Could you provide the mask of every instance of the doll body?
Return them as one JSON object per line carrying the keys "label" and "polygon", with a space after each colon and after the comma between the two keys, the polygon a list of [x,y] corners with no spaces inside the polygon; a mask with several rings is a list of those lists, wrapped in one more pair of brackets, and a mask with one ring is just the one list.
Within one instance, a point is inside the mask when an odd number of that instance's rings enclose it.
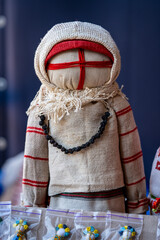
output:
{"label": "doll body", "polygon": [[[54,46],[54,35],[51,39],[54,30],[49,32],[44,39],[37,51],[35,59],[36,72],[43,84],[38,95],[31,105],[29,112],[26,140],[25,152],[23,188],[25,205],[34,206],[45,206],[45,201],[48,194],[51,197],[51,204],[52,208],[81,209],[96,211],[101,211],[112,210],[121,212],[125,211],[124,197],[128,199],[128,206],[127,211],[132,212],[144,212],[147,208],[147,201],[145,193],[145,178],[143,165],[142,154],[138,132],[133,116],[132,110],[129,104],[115,82],[120,70],[120,58],[118,50],[114,42],[107,31],[98,26],[86,23],[75,22],[58,25],[67,31],[65,38]],[[107,110],[110,116],[104,129],[103,134],[96,139],[93,144],[86,148],[74,152],[66,155],[63,149],[72,149],[83,144],[87,143],[90,138],[97,133],[101,123],[102,117]],[[88,27],[93,30],[92,42],[87,43],[91,38],[86,31]],[[42,114],[45,116],[45,129],[38,116]],[[69,41],[71,32],[76,35]],[[55,28],[55,34],[60,30]],[[51,40],[54,48],[51,49]],[[50,42],[49,48],[47,51],[47,46]],[[41,60],[43,64],[38,66]],[[124,187],[126,192],[125,197],[124,195]],[[63,50],[61,54],[58,49]],[[54,140],[57,141],[53,147]],[[100,33],[96,36],[97,31]],[[105,44],[101,45],[104,40]],[[101,40],[97,39],[101,36]],[[83,27],[83,32],[80,33]],[[84,40],[79,41],[79,38]],[[59,147],[56,147],[57,142]],[[47,189],[49,183],[48,193]]]}

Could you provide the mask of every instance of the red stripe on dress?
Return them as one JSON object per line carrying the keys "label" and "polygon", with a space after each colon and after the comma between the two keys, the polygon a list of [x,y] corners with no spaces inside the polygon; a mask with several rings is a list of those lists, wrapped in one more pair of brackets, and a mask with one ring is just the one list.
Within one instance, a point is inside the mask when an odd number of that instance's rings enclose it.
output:
{"label": "red stripe on dress", "polygon": [[139,183],[144,180],[145,180],[145,177],[143,177],[143,178],[135,182],[128,184],[126,184],[126,186],[130,186],[135,185]]}
{"label": "red stripe on dress", "polygon": [[124,160],[130,160],[134,158],[143,152],[141,151],[137,153],[132,156],[126,158],[122,158],[122,160],[126,161]]}
{"label": "red stripe on dress", "polygon": [[141,204],[137,206],[126,206],[129,208],[134,209],[138,208],[142,206],[148,205],[148,202]]}
{"label": "red stripe on dress", "polygon": [[25,132],[34,133],[40,134],[43,135],[47,135],[45,133],[32,130],[28,130]]}
{"label": "red stripe on dress", "polygon": [[140,200],[135,203],[131,202],[128,201],[128,205],[131,205],[136,206],[142,203],[147,202],[148,204],[149,200],[146,198],[141,200]]}
{"label": "red stripe on dress", "polygon": [[43,132],[43,129],[41,128],[34,127],[28,126],[27,129],[29,129],[38,130]]}
{"label": "red stripe on dress", "polygon": [[[124,164],[126,164],[136,160],[143,156],[142,150],[141,152],[140,152],[137,154],[129,158],[122,158],[123,165]],[[127,159],[128,159],[128,160],[127,161]]]}
{"label": "red stripe on dress", "polygon": [[25,158],[31,158],[29,159],[39,160],[48,161],[48,158],[45,158],[35,157],[28,155],[24,155]]}
{"label": "red stripe on dress", "polygon": [[121,135],[121,137],[129,134],[137,130],[137,127],[136,127],[130,131],[127,131],[129,132],[119,134],[120,137]]}
{"label": "red stripe on dress", "polygon": [[48,182],[35,181],[28,179],[22,179],[22,181],[25,181],[33,183],[42,184],[48,184]]}
{"label": "red stripe on dress", "polygon": [[119,116],[120,116],[127,113],[132,110],[131,106],[129,104],[129,106],[121,110],[116,112],[116,115]]}
{"label": "red stripe on dress", "polygon": [[22,182],[22,184],[27,185],[34,187],[35,187],[39,188],[38,187],[42,188],[46,188],[48,186],[46,185],[42,186],[44,185],[37,185],[29,183]]}
{"label": "red stripe on dress", "polygon": [[[103,196],[98,195],[94,195],[95,194],[99,194],[99,192],[95,193],[85,193],[83,194],[88,194],[88,196],[81,194],[83,195],[78,194],[68,193],[62,193],[58,195],[72,197],[88,198],[107,198],[116,196],[121,195],[123,194],[123,190],[121,189],[117,189],[119,190],[115,190],[113,193],[113,191],[105,193],[103,191]],[[89,195],[89,194],[93,194],[93,195]]]}
{"label": "red stripe on dress", "polygon": [[120,194],[116,193],[114,194],[113,194],[105,196],[89,196],[79,195],[65,194],[60,194],[63,196],[74,197],[87,198],[107,198],[117,196],[122,194],[123,193],[118,193]]}

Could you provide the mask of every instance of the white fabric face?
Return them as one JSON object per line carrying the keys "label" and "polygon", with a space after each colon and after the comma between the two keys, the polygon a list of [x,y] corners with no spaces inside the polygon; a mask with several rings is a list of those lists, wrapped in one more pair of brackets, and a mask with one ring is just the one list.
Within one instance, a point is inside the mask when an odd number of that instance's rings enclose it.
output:
{"label": "white fabric face", "polygon": [[[51,84],[53,84],[58,87],[62,89],[68,89],[75,90],[77,89],[80,77],[80,67],[74,67],[70,68],[54,70],[47,70],[47,73]],[[89,67],[85,67],[85,79],[83,88],[87,87],[89,88],[93,88],[102,86],[107,82],[109,81],[110,77],[111,68],[101,68]],[[50,62],[51,64],[60,63],[79,61],[78,50],[79,49],[72,49],[74,50],[69,50],[60,53],[51,58]],[[84,50],[84,55],[85,61],[108,61],[111,59],[110,58],[102,54],[95,52],[90,51],[88,50]]]}

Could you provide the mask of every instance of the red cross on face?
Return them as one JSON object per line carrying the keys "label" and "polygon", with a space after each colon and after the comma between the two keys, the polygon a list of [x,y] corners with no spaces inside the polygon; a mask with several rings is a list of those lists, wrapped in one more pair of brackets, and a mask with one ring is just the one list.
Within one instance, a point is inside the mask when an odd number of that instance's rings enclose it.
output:
{"label": "red cross on face", "polygon": [[[106,49],[102,46],[100,44],[94,43],[91,44],[91,49],[88,48],[90,47],[86,47],[87,46],[86,42],[88,43],[88,41],[85,41],[85,49],[94,50],[92,51],[104,53],[106,55],[112,58],[112,60],[108,61],[85,61],[84,53],[84,49],[82,48],[78,48],[79,61],[78,59],[78,61],[62,63],[50,64],[52,63],[46,63],[46,68],[48,70],[56,70],[63,69],[67,68],[80,67],[80,72],[79,83],[77,89],[78,90],[84,89],[83,88],[83,87],[85,79],[85,67],[96,68],[112,68],[113,59],[111,53],[109,53],[107,49]],[[82,46],[77,44],[78,42],[78,41],[69,41],[69,43],[66,49],[66,50],[74,48],[75,50],[76,48],[76,46]],[[59,49],[54,49],[54,54],[48,54],[52,56],[60,52],[60,47],[62,52],[63,50],[64,52],[64,48],[60,46],[65,44],[64,43],[63,41],[62,44],[60,43]],[[71,47],[71,42],[73,45],[73,42],[74,42],[74,47]],[[47,60],[46,62],[49,60],[47,58]],[[80,42],[82,42],[81,40]]]}

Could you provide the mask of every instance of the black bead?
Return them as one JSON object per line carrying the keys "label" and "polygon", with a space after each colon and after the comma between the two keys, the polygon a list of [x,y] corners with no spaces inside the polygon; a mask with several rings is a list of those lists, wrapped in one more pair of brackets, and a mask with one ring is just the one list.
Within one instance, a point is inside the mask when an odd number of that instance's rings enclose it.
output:
{"label": "black bead", "polygon": [[103,119],[103,122],[106,126],[106,124],[108,120],[109,119],[105,119],[104,121]]}
{"label": "black bead", "polygon": [[44,133],[47,134],[48,134],[48,130],[44,130]]}
{"label": "black bead", "polygon": [[94,135],[95,139],[100,137],[100,134],[98,133]]}
{"label": "black bead", "polygon": [[105,116],[108,117],[110,116],[110,113],[109,112],[105,112]]}
{"label": "black bead", "polygon": [[103,127],[105,126],[105,123],[103,122],[102,121],[100,125]]}
{"label": "black bead", "polygon": [[57,147],[59,149],[63,148],[61,147],[63,146],[58,144]]}
{"label": "black bead", "polygon": [[55,142],[54,139],[51,139],[50,142],[52,144]]}
{"label": "black bead", "polygon": [[45,116],[43,115],[41,115],[40,118],[43,122],[45,120]]}
{"label": "black bead", "polygon": [[81,147],[79,146],[75,148],[75,152],[76,150],[77,152],[81,150]]}
{"label": "black bead", "polygon": [[43,125],[42,127],[44,131],[45,130],[47,129],[47,125]]}
{"label": "black bead", "polygon": [[103,133],[103,131],[99,129],[98,134],[102,135]]}
{"label": "black bead", "polygon": [[76,147],[72,148],[72,151],[75,152],[76,151]]}
{"label": "black bead", "polygon": [[41,120],[40,122],[39,120],[39,124],[41,127],[44,123],[45,122]]}
{"label": "black bead", "polygon": [[86,144],[87,147],[89,147],[91,143],[88,141]]}
{"label": "black bead", "polygon": [[96,139],[92,138],[88,141],[91,142],[93,144],[95,140]]}
{"label": "black bead", "polygon": [[54,142],[53,145],[55,147],[59,146],[58,145],[58,143]]}
{"label": "black bead", "polygon": [[46,138],[47,140],[51,140],[52,138],[50,135],[46,135]]}
{"label": "black bead", "polygon": [[73,154],[74,150],[73,152],[73,149],[68,149],[68,152],[71,154]]}
{"label": "black bead", "polygon": [[103,115],[102,118],[104,120],[106,120],[107,116],[106,118],[106,115]]}
{"label": "black bead", "polygon": [[62,153],[63,152],[66,150],[63,146],[61,149]]}
{"label": "black bead", "polygon": [[86,144],[82,144],[81,147],[82,149],[86,148]]}
{"label": "black bead", "polygon": [[100,132],[103,132],[105,128],[105,126],[101,126],[99,129]]}
{"label": "black bead", "polygon": [[65,150],[65,154],[68,154],[70,152],[67,150]]}

